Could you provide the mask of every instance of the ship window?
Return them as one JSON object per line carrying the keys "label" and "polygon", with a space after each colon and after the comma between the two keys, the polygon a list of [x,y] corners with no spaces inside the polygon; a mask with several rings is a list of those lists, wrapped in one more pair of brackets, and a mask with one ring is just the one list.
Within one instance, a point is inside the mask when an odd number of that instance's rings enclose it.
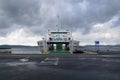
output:
{"label": "ship window", "polygon": [[67,32],[51,32],[51,34],[67,34]]}
{"label": "ship window", "polygon": [[50,40],[52,40],[51,36],[49,39]]}
{"label": "ship window", "polygon": [[70,40],[71,40],[71,38],[67,38]]}

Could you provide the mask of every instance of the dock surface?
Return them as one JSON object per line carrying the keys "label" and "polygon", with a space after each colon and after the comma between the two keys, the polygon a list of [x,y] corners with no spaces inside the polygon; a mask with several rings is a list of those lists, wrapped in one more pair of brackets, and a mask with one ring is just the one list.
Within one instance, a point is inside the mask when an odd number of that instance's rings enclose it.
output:
{"label": "dock surface", "polygon": [[120,55],[107,55],[89,54],[77,54],[73,55],[69,54],[63,55],[27,55],[15,55],[11,54],[13,55],[0,55],[0,80],[120,80]]}

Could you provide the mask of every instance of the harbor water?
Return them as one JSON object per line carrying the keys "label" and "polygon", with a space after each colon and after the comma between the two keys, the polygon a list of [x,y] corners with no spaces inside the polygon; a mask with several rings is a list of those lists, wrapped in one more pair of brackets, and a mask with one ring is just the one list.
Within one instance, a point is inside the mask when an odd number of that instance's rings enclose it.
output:
{"label": "harbor water", "polygon": [[40,49],[39,47],[21,47],[17,48],[12,48],[12,54],[41,54]]}
{"label": "harbor water", "polygon": [[[40,50],[42,49],[38,46],[34,46],[36,47],[13,47],[12,50],[12,54],[41,54]],[[106,47],[104,46],[102,47],[103,46],[99,47],[99,52],[103,53],[101,52],[105,53],[103,52],[109,52],[107,53],[111,52],[115,52],[120,53],[120,47],[119,46],[117,47],[108,47],[110,46]],[[79,50],[81,50],[86,51],[84,50],[89,51],[94,51],[95,52],[96,51],[96,47],[90,47],[86,46],[88,47],[83,47],[81,48],[80,46]]]}

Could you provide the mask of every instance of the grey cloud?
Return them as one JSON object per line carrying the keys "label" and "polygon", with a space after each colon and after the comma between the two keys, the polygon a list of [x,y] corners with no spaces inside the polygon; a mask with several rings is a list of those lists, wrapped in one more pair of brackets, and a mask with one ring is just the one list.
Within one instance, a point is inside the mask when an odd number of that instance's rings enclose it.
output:
{"label": "grey cloud", "polygon": [[[0,10],[4,12],[5,13],[4,17],[5,15],[4,19],[0,17],[0,28],[5,28],[6,30],[14,24],[17,24],[22,26],[20,27],[25,26],[32,31],[37,34],[42,32],[43,30],[48,29],[54,29],[56,24],[57,24],[57,20],[56,16],[59,15],[60,17],[59,24],[60,24],[64,27],[69,29],[74,32],[74,31],[79,30],[84,34],[86,34],[90,32],[91,28],[92,25],[98,23],[103,23],[108,21],[114,16],[120,13],[120,0],[98,0],[100,1],[96,0],[31,0],[33,1],[27,0],[0,0]],[[80,4],[81,3],[82,5],[85,1],[87,2],[86,6],[86,10],[84,12]],[[117,24],[120,22],[116,23]]]}
{"label": "grey cloud", "polygon": [[27,0],[18,0],[20,1],[16,0],[4,0],[2,4],[3,4],[2,9],[3,9],[5,13],[8,18],[9,19],[13,20],[13,22],[22,25],[20,24],[26,25],[30,25],[28,24],[32,25],[31,24],[37,17],[39,13],[39,7],[38,0],[31,1]]}

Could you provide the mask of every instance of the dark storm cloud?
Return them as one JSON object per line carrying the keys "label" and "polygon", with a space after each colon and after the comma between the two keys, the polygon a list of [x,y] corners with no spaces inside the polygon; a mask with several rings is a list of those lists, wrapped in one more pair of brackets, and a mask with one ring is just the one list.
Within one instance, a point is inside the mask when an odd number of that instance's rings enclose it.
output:
{"label": "dark storm cloud", "polygon": [[[117,15],[119,18],[120,6],[120,0],[30,0],[0,0],[0,13],[2,14],[0,17],[0,32],[3,28],[6,33],[10,30],[11,27],[11,31],[14,27],[11,26],[15,24],[22,26],[20,27],[24,27],[23,26],[29,29],[33,32],[35,33],[39,33],[44,30],[46,29],[50,29],[54,28],[55,30],[55,25],[57,24],[57,20],[56,16],[58,15],[60,16],[59,23],[60,24],[62,25],[62,28],[67,28],[73,31],[80,30],[83,34],[89,33],[90,29],[91,31],[91,26],[98,23],[103,23],[108,21]],[[119,24],[119,21],[118,23],[115,24]],[[16,27],[17,28],[17,25]]]}
{"label": "dark storm cloud", "polygon": [[40,9],[39,5],[38,0],[31,1],[27,0],[2,0],[1,6],[2,4],[1,8],[5,14],[5,17],[6,15],[8,19],[12,19],[10,20],[14,22],[12,23],[23,25],[30,25],[28,24],[32,25],[32,21],[33,23],[35,19],[36,21],[38,17],[37,17],[39,14],[39,7]]}
{"label": "dark storm cloud", "polygon": [[120,10],[119,7],[120,9],[120,3],[119,5],[120,1],[118,0],[113,0],[115,1],[111,0],[107,0],[101,1],[103,0],[97,1],[98,0],[94,0],[90,2],[89,1],[90,5],[88,8],[88,12],[91,14],[87,14],[93,17],[91,18],[93,19],[89,19],[96,22],[101,22],[101,23],[109,20],[114,16],[118,14],[119,14]]}

